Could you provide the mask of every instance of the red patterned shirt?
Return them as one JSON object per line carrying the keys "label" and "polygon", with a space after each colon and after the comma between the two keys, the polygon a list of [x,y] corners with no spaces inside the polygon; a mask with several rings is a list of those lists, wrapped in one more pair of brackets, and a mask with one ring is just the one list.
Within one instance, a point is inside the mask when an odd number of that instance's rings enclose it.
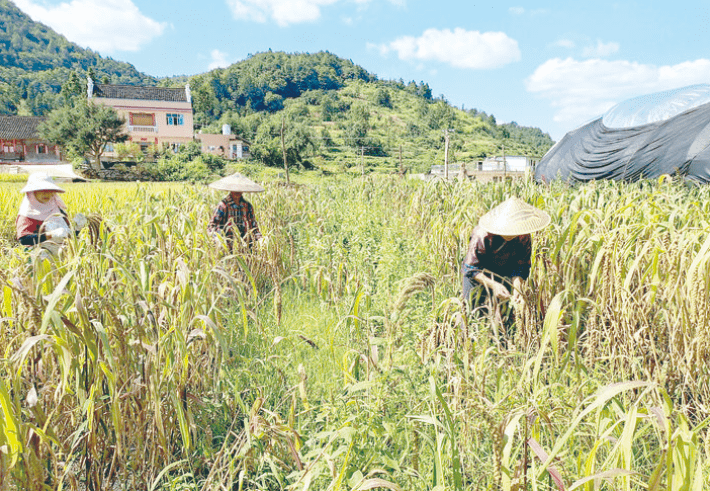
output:
{"label": "red patterned shirt", "polygon": [[258,225],[255,219],[252,205],[241,196],[238,200],[234,200],[231,194],[221,201],[216,209],[208,226],[208,231],[214,233],[223,233],[230,242],[235,238],[235,227],[238,232],[240,237],[249,242],[261,239],[262,236],[259,230]]}
{"label": "red patterned shirt", "polygon": [[39,220],[29,217],[18,215],[16,219],[16,239],[18,240],[23,237],[29,235],[35,235],[38,233],[39,229],[43,222]]}

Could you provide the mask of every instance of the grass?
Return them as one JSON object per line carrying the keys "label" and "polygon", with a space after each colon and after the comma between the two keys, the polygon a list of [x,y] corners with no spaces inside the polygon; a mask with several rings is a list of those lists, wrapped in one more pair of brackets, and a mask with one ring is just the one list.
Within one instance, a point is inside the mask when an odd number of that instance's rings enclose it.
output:
{"label": "grass", "polygon": [[[297,186],[266,185],[267,191],[250,197],[268,246],[229,254],[214,247],[205,232],[209,216],[220,196],[200,185],[113,183],[67,184],[64,197],[71,212],[101,213],[105,226],[98,244],[82,233],[54,264],[12,245],[14,215],[21,183],[0,184],[0,198],[12,205],[0,218],[1,342],[0,489],[161,489],[165,490],[272,489],[304,490],[409,489],[443,490],[702,489],[708,485],[707,404],[708,227],[707,190],[670,182],[614,183],[543,187],[530,183],[426,183],[382,176],[353,179],[296,176]],[[459,318],[459,266],[471,229],[483,212],[513,194],[550,212],[553,224],[535,237],[533,266],[527,294],[531,308],[517,313],[516,327],[501,345],[485,318]]]}
{"label": "grass", "polygon": [[18,174],[0,173],[0,182],[26,182],[27,178],[27,175]]}

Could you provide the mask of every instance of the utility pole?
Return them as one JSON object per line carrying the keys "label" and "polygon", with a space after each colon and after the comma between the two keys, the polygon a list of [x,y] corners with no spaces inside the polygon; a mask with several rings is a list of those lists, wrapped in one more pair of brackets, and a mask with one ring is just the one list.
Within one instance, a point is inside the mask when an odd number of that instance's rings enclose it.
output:
{"label": "utility pole", "polygon": [[364,172],[364,146],[361,146],[361,169],[362,175],[364,178],[365,173]]}
{"label": "utility pole", "polygon": [[402,156],[402,145],[400,145],[399,148],[399,171],[401,176],[404,176],[404,170]]}
{"label": "utility pole", "polygon": [[284,133],[285,127],[285,116],[282,116],[282,121],[281,134],[280,132],[282,150],[284,166],[287,185],[290,185],[289,171],[287,161],[287,157],[285,147]]}
{"label": "utility pole", "polygon": [[449,132],[453,132],[455,129],[444,129],[445,145],[445,152],[444,161],[445,159],[444,168],[444,177],[447,181],[449,176],[448,167],[449,162],[448,153],[450,140],[449,136]]}

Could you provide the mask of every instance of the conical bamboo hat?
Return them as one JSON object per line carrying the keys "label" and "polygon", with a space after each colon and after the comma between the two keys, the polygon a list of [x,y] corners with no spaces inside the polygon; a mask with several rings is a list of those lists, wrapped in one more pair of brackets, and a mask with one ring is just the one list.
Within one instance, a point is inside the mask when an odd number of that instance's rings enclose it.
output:
{"label": "conical bamboo hat", "polygon": [[498,235],[509,236],[525,235],[542,229],[550,223],[551,219],[549,215],[545,212],[524,202],[516,197],[511,197],[506,200],[492,209],[480,218],[479,224],[486,232]]}
{"label": "conical bamboo hat", "polygon": [[210,184],[209,187],[219,190],[238,192],[263,192],[265,189],[261,186],[240,173],[236,173],[218,180]]}
{"label": "conical bamboo hat", "polygon": [[53,178],[46,173],[33,173],[28,176],[27,184],[21,189],[21,193],[25,193],[37,191],[52,191],[60,193],[66,192],[54,182]]}

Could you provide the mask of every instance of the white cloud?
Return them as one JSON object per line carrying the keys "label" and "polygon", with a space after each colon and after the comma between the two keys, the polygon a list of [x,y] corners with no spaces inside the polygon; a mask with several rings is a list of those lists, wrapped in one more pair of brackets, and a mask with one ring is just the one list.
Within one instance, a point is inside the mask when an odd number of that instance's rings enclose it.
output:
{"label": "white cloud", "polygon": [[223,68],[229,66],[230,62],[227,60],[228,54],[217,49],[215,49],[210,52],[211,57],[211,61],[208,66],[208,70],[212,70],[218,68]]}
{"label": "white cloud", "polygon": [[586,58],[599,58],[606,57],[615,53],[618,52],[620,47],[618,43],[614,42],[604,43],[598,39],[596,46],[589,46],[584,48],[583,51],[582,56]]}
{"label": "white cloud", "polygon": [[387,44],[378,46],[381,54],[385,55],[391,51],[395,51],[401,60],[408,60],[439,61],[458,68],[479,69],[492,69],[520,60],[521,56],[517,41],[509,37],[504,32],[486,32],[470,31],[460,28],[439,30],[434,28],[425,30],[421,37],[405,36],[401,37]]}
{"label": "white cloud", "polygon": [[73,42],[101,53],[109,53],[119,51],[139,51],[142,46],[163,33],[167,24],[150,19],[141,13],[131,0],[73,0],[53,6],[46,6],[33,0],[14,0],[15,5],[34,19],[49,26]]}
{"label": "white cloud", "polygon": [[[274,20],[278,25],[283,27],[292,24],[317,21],[321,16],[321,7],[328,6],[340,2],[344,3],[346,0],[226,0],[227,4],[230,8],[235,19],[263,23],[270,19]],[[374,0],[347,0],[353,2],[363,8]],[[391,4],[401,7],[405,6],[405,0],[388,0]]]}
{"label": "white cloud", "polygon": [[574,41],[569,39],[560,39],[551,44],[551,46],[555,47],[559,47],[569,49],[574,49],[576,45]]}
{"label": "white cloud", "polygon": [[369,42],[367,42],[366,45],[367,49],[379,52],[379,53],[382,57],[386,57],[389,54],[390,50],[389,46],[384,44],[377,44]]}
{"label": "white cloud", "polygon": [[511,7],[508,9],[511,14],[516,15],[522,15],[525,13],[525,9],[523,7],[515,6],[516,7]]}
{"label": "white cloud", "polygon": [[700,59],[675,65],[658,66],[620,60],[614,61],[595,59],[580,61],[570,58],[565,59],[555,58],[547,61],[538,67],[532,75],[525,80],[525,85],[528,92],[534,93],[549,101],[556,110],[553,120],[569,127],[575,127],[600,116],[615,104],[629,98],[699,83],[706,83],[710,78],[710,59]]}
{"label": "white cloud", "polygon": [[296,23],[316,21],[321,15],[320,8],[337,2],[339,0],[226,0],[232,10],[234,18],[238,20],[246,20],[258,22],[266,22],[267,19],[273,18],[279,26],[284,26]]}

